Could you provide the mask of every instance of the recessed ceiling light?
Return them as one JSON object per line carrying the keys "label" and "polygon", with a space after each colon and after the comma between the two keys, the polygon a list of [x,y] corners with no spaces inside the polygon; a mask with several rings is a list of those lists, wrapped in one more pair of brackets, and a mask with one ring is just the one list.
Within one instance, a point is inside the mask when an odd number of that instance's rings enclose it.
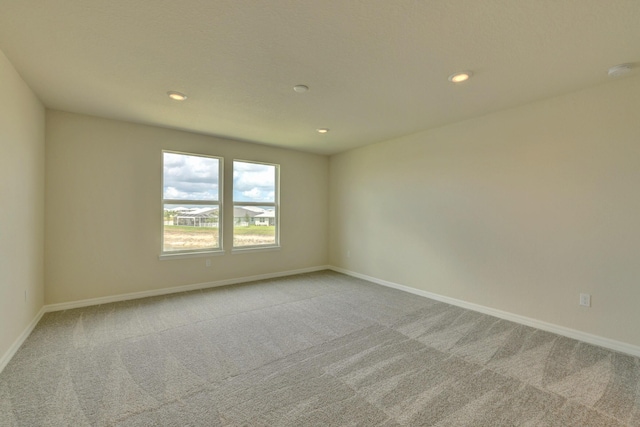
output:
{"label": "recessed ceiling light", "polygon": [[463,71],[465,72],[460,72],[452,74],[448,78],[449,81],[455,83],[460,83],[466,81],[472,76],[472,72],[468,71]]}
{"label": "recessed ceiling light", "polygon": [[307,92],[309,89],[309,87],[305,85],[300,84],[293,87],[293,88],[295,92],[302,93]]}
{"label": "recessed ceiling light", "polygon": [[627,63],[623,64],[620,64],[610,68],[608,71],[608,76],[611,77],[619,77],[627,74],[631,72],[633,67],[633,64]]}
{"label": "recessed ceiling light", "polygon": [[167,92],[167,94],[172,100],[181,101],[183,101],[187,99],[187,97],[185,94],[175,91],[171,91]]}
{"label": "recessed ceiling light", "polygon": [[316,131],[321,134],[325,134],[329,132],[329,129],[327,128],[318,128]]}

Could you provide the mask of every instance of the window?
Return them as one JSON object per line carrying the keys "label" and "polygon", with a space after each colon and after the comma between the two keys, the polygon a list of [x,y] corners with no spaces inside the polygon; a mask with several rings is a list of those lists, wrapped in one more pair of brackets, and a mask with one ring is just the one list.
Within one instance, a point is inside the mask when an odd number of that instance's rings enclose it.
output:
{"label": "window", "polygon": [[163,219],[162,250],[163,254],[167,254],[212,251],[221,250],[221,236],[220,229],[222,208],[221,199],[221,182],[222,159],[208,156],[163,151]]}
{"label": "window", "polygon": [[279,246],[278,213],[278,207],[279,197],[278,193],[279,165],[234,160],[233,165],[233,203],[234,211],[233,244],[234,248],[245,248],[271,246]]}

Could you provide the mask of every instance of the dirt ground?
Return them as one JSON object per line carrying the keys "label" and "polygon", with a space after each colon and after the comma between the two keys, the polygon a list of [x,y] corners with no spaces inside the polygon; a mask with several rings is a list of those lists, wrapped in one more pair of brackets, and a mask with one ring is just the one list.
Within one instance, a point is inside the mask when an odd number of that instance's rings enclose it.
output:
{"label": "dirt ground", "polygon": [[[179,230],[165,230],[164,237],[164,251],[179,250],[185,250],[203,248],[217,248],[218,230],[212,228],[211,232],[203,233],[202,232],[190,233]],[[234,246],[247,246],[265,244],[272,244],[275,240],[273,236],[255,235],[236,235],[234,238]]]}

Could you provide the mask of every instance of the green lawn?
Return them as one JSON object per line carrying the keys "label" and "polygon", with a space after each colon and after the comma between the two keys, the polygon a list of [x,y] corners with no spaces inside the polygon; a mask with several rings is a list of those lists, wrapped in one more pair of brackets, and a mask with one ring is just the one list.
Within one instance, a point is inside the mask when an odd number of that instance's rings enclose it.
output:
{"label": "green lawn", "polygon": [[262,235],[273,236],[275,233],[275,226],[260,226],[252,225],[250,226],[234,226],[234,234],[239,235]]}

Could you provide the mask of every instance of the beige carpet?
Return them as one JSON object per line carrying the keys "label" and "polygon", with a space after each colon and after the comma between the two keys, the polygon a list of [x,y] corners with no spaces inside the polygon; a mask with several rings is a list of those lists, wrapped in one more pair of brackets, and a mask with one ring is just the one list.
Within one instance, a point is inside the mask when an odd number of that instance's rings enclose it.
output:
{"label": "beige carpet", "polygon": [[640,364],[638,359],[538,330],[331,272],[320,272],[241,285],[90,307],[47,314],[0,376],[0,426],[444,426],[640,426]]}

